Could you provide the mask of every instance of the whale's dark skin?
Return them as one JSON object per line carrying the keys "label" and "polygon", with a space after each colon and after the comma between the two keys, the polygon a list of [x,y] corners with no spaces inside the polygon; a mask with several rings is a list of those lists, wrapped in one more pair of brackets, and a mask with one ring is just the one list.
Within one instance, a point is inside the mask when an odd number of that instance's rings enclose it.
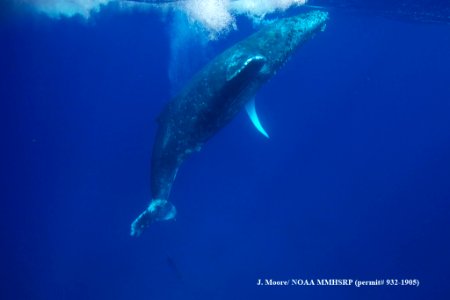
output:
{"label": "whale's dark skin", "polygon": [[324,29],[327,18],[327,12],[314,11],[297,16],[276,21],[224,51],[198,72],[182,91],[167,104],[158,119],[159,126],[153,148],[151,167],[151,182],[152,200],[149,206],[133,223],[131,229],[131,235],[138,236],[152,221],[167,220],[174,218],[176,211],[174,206],[168,201],[172,185],[181,164],[190,154],[201,149],[202,145],[236,116],[262,85],[270,79],[283,64],[287,61],[297,48],[310,39],[315,33]]}

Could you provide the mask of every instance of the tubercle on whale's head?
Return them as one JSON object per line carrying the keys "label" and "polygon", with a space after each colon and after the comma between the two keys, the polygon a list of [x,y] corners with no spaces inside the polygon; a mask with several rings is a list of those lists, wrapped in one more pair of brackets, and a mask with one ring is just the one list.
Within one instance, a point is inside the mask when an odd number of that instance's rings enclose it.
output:
{"label": "tubercle on whale's head", "polygon": [[254,36],[259,40],[258,47],[262,54],[269,59],[269,62],[275,70],[283,64],[294,53],[297,48],[314,36],[314,34],[325,29],[326,22],[328,18],[328,13],[324,11],[312,11],[310,12],[291,17],[278,20],[270,24]]}

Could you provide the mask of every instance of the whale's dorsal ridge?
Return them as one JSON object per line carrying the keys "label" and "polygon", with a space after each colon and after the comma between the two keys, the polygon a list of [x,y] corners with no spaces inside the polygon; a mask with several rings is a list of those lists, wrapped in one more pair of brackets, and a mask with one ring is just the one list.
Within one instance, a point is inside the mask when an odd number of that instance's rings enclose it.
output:
{"label": "whale's dorsal ridge", "polygon": [[255,76],[263,66],[266,62],[266,58],[262,55],[242,56],[244,55],[235,55],[229,59],[226,75],[226,80],[229,82],[237,80],[241,80],[243,77],[250,76]]}

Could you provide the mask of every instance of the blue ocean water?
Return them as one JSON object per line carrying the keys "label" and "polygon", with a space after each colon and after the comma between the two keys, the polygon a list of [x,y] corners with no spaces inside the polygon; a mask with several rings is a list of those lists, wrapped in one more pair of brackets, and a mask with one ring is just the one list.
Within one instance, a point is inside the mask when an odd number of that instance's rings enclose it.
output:
{"label": "blue ocean water", "polygon": [[[133,11],[119,13],[106,9],[88,21],[78,18],[55,20],[39,15],[23,13],[13,18],[3,17],[0,28],[0,117],[2,144],[0,160],[2,185],[0,299],[449,299],[450,234],[450,27],[446,24],[430,24],[400,21],[377,16],[332,10],[326,30],[307,43],[257,95],[259,116],[272,139],[268,140],[255,131],[244,112],[206,144],[201,152],[192,156],[181,167],[170,198],[179,211],[175,222],[153,224],[140,238],[129,237],[130,223],[150,200],[150,154],[157,126],[155,119],[172,94],[169,78],[169,30],[166,22],[155,12]],[[345,287],[341,286],[256,286],[258,279],[289,280],[294,278],[303,279],[349,278],[362,280],[389,279],[420,279],[420,286]],[[212,43],[209,57],[255,30],[243,20],[241,29],[220,42]]]}

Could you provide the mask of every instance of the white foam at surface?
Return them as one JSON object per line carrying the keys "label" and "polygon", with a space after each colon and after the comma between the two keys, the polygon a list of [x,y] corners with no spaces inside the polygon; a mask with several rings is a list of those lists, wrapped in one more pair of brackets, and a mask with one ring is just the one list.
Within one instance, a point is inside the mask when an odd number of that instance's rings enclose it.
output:
{"label": "white foam at surface", "polygon": [[267,14],[279,11],[283,11],[293,6],[297,6],[304,5],[308,0],[187,0],[179,4],[178,8],[184,10],[188,15],[192,21],[200,23],[204,28],[210,32],[210,37],[213,39],[217,38],[221,33],[226,32],[233,28],[236,28],[235,17],[239,15],[245,15],[252,18],[262,18]]}
{"label": "white foam at surface", "polygon": [[34,8],[36,11],[44,13],[49,16],[55,18],[66,17],[70,17],[78,15],[89,18],[92,12],[96,12],[100,10],[102,5],[105,5],[110,2],[116,0],[23,0],[19,1],[16,1],[28,5]]}
{"label": "white foam at surface", "polygon": [[[305,4],[307,0],[181,0],[168,3],[138,3],[139,0],[19,0],[12,0],[21,4],[25,4],[53,18],[80,16],[88,18],[95,12],[101,11],[102,7],[112,3],[119,4],[114,7],[123,10],[127,10],[133,7],[137,7],[159,11],[164,15],[170,10],[176,11],[171,21],[170,58],[168,74],[172,85],[172,92],[178,90],[180,85],[199,61],[195,59],[197,55],[202,56],[201,50],[205,48],[207,41],[219,38],[223,34],[236,27],[236,17],[241,14],[258,21],[263,19],[266,14],[278,11],[283,11],[291,7]],[[180,12],[185,17],[179,17]]]}
{"label": "white foam at surface", "polygon": [[229,11],[230,4],[230,0],[188,0],[183,6],[183,7],[187,14],[191,19],[200,23],[208,29],[212,35],[212,38],[214,38],[214,33],[219,33],[225,30],[231,26],[234,22],[234,18]]}
{"label": "white foam at surface", "polygon": [[269,13],[272,13],[276,11],[283,11],[293,6],[297,6],[305,4],[307,0],[240,0],[238,1],[233,1],[230,6],[230,10],[238,14],[246,14],[251,16],[255,16],[262,17]]}
{"label": "white foam at surface", "polygon": [[[307,0],[180,0],[169,3],[151,4],[141,4],[150,9],[157,9],[162,11],[166,11],[169,5],[172,9],[183,11],[189,18],[193,22],[200,24],[210,33],[210,39],[216,39],[220,34],[236,27],[235,18],[239,15],[245,15],[251,17],[263,18],[267,14],[272,12],[285,10],[293,6],[297,6],[305,4]],[[44,13],[52,17],[70,17],[76,15],[80,15],[88,19],[93,12],[97,12],[105,5],[109,3],[124,4],[119,6],[126,9],[126,3],[131,3],[138,0],[111,0],[15,0],[16,2],[23,3],[30,5],[36,10]]]}

